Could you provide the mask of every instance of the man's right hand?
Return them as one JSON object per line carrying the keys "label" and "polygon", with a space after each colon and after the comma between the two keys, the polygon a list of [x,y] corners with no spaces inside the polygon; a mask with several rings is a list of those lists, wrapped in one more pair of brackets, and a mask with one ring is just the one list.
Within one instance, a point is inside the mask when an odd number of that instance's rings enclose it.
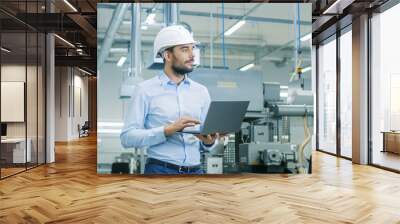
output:
{"label": "man's right hand", "polygon": [[176,121],[173,123],[166,126],[165,125],[164,132],[165,136],[170,136],[174,134],[178,131],[180,131],[187,127],[192,127],[196,125],[196,124],[200,124],[200,121],[197,120],[189,117],[184,117],[186,118],[181,118]]}

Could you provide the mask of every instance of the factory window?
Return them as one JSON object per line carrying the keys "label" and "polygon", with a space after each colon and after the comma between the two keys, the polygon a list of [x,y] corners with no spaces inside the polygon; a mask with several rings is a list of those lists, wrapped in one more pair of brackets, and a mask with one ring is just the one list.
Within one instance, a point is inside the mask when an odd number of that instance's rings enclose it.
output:
{"label": "factory window", "polygon": [[352,93],[352,37],[351,26],[349,26],[344,30],[343,29],[342,34],[340,37],[340,96],[340,154],[345,157],[352,158]]}
{"label": "factory window", "polygon": [[400,4],[399,4],[379,14],[374,15],[371,20],[372,45],[371,64],[372,69],[371,78],[371,114],[372,154],[372,163],[376,165],[396,170],[400,170],[400,102],[398,97],[400,94],[400,69],[398,59],[398,54],[400,51],[400,44],[398,41],[400,38],[400,33],[396,31],[393,27],[397,27],[400,20]]}
{"label": "factory window", "polygon": [[333,36],[324,43],[320,44],[318,51],[318,99],[319,108],[318,109],[318,149],[327,152],[336,154],[336,140],[337,140],[336,136],[337,131],[336,124],[336,96],[337,98],[336,89],[336,50],[336,36]]}

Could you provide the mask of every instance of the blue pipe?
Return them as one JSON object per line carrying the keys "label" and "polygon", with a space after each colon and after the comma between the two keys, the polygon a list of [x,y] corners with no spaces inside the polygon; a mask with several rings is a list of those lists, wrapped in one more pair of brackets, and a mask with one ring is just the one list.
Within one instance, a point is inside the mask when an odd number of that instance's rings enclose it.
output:
{"label": "blue pipe", "polygon": [[226,67],[226,54],[225,50],[224,35],[224,29],[225,31],[224,26],[224,3],[222,0],[222,13],[221,11],[222,17],[221,16],[222,22],[222,42],[223,58],[223,65],[225,69]]}
{"label": "blue pipe", "polygon": [[297,31],[298,32],[297,37],[297,43],[298,41],[297,50],[299,54],[300,54],[299,50],[300,51],[301,44],[300,39],[301,38],[300,35],[301,35],[300,28],[300,5],[301,4],[297,3],[297,22],[296,20],[298,28]]}

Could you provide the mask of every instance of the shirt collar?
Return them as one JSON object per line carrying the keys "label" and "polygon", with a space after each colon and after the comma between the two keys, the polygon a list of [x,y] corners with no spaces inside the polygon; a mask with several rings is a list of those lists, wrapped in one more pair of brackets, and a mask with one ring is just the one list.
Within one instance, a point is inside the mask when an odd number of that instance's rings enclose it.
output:
{"label": "shirt collar", "polygon": [[[166,84],[174,85],[175,83],[171,80],[170,79],[164,72],[165,71],[162,71],[159,76],[162,85],[168,85]],[[189,86],[191,82],[190,77],[189,79],[186,73],[185,76],[183,80],[183,84],[188,84]]]}

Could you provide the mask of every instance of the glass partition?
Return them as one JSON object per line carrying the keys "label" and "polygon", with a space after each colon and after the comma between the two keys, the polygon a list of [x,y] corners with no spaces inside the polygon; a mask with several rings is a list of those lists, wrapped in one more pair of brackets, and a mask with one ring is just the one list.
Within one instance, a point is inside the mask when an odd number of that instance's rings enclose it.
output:
{"label": "glass partition", "polygon": [[400,93],[400,72],[398,58],[398,52],[400,52],[400,45],[398,41],[400,37],[400,33],[393,29],[400,20],[400,3],[382,13],[374,15],[371,19],[372,41],[371,59],[372,63],[371,86],[371,110],[372,159],[372,164],[399,171],[400,167],[400,102],[398,97]]}
{"label": "glass partition", "polygon": [[341,155],[348,158],[352,158],[352,37],[351,26],[349,26],[343,33],[340,37],[340,123],[340,140],[341,144],[340,149]]}
{"label": "glass partition", "polygon": [[336,121],[336,99],[337,95],[336,86],[336,79],[337,75],[336,70],[336,36],[333,36],[318,47],[318,90],[319,90],[318,97],[319,108],[318,113],[318,117],[319,127],[317,135],[318,137],[318,146],[320,150],[335,154],[337,146],[336,143],[337,130]]}
{"label": "glass partition", "polygon": [[6,14],[0,11],[0,39],[1,55],[0,59],[1,103],[1,132],[0,157],[0,179],[26,170],[35,167],[39,164],[45,163],[45,70],[45,35],[31,26],[16,18],[26,19],[27,13],[44,13],[44,1],[1,1],[0,6],[4,9],[15,12],[15,17],[11,14]]}

